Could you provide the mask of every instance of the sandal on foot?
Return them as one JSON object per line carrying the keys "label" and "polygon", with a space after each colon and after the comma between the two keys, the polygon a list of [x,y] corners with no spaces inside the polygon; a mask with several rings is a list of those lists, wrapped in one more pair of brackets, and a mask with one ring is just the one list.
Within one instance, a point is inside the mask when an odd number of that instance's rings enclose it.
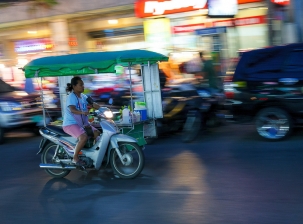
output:
{"label": "sandal on foot", "polygon": [[72,159],[72,164],[76,165],[77,166],[85,166],[86,164],[84,161],[80,160],[76,162],[73,160]]}

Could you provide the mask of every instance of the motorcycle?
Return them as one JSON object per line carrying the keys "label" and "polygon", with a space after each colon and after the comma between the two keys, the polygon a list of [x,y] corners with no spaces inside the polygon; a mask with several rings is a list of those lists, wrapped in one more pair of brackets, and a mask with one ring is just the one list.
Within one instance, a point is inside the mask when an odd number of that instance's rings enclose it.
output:
{"label": "motorcycle", "polygon": [[83,171],[96,170],[100,170],[104,164],[105,168],[109,163],[115,175],[121,178],[128,179],[137,177],[143,169],[144,165],[144,154],[141,147],[137,143],[136,139],[124,134],[120,134],[120,130],[111,118],[113,118],[113,113],[108,107],[101,107],[100,109],[92,113],[91,114],[100,125],[100,129],[102,132],[98,141],[94,144],[90,138],[79,154],[80,159],[85,162],[86,166],[77,166],[72,164],[72,160],[77,140],[64,132],[61,126],[47,125],[39,130],[40,133],[43,138],[41,141],[38,154],[41,154],[41,161],[40,168],[44,169],[50,176],[57,178],[62,178],[68,175],[71,170],[79,170]]}
{"label": "motorcycle", "polygon": [[193,93],[192,89],[182,89],[182,85],[175,85],[177,86],[172,86],[162,89],[162,100],[163,114],[163,118],[157,120],[158,134],[162,134],[178,132],[178,131],[182,130],[184,124],[186,120],[186,116],[188,112],[188,103],[191,99]]}
{"label": "motorcycle", "polygon": [[[47,112],[44,106],[44,98],[42,92],[43,126],[39,131],[43,138],[41,141],[38,154],[41,154],[41,161],[40,168],[44,169],[50,175],[54,177],[61,178],[69,174],[71,170],[81,170],[86,172],[90,170],[98,170],[110,164],[115,175],[119,177],[128,179],[137,177],[143,169],[144,165],[144,160],[143,147],[146,143],[145,138],[152,138],[157,137],[156,124],[156,119],[163,117],[161,100],[161,96],[158,94],[159,86],[158,72],[159,68],[158,62],[163,61],[168,61],[168,57],[158,53],[146,50],[126,50],[122,51],[102,52],[90,52],[74,54],[45,57],[32,60],[22,68],[26,78],[41,78],[41,82],[43,77],[58,77],[58,81],[60,96],[60,102],[64,106],[66,103],[63,97],[65,97],[64,88],[67,83],[67,76],[83,76],[95,74],[101,77],[103,74],[113,74],[123,80],[120,75],[129,72],[129,80],[132,80],[131,75],[131,71],[134,66],[139,66],[142,77],[142,92],[147,93],[142,95],[143,100],[146,104],[146,119],[133,119],[132,115],[128,122],[120,122],[120,119],[116,119],[116,124],[112,119],[114,114],[107,108],[103,107],[93,114],[94,118],[100,127],[101,133],[99,140],[95,143],[90,140],[80,152],[79,158],[87,164],[84,166],[75,166],[72,162],[75,147],[77,143],[75,139],[65,133],[62,128],[55,125],[49,125],[46,120]],[[129,84],[130,93],[131,109],[133,109],[132,81]]]}
{"label": "motorcycle", "polygon": [[186,120],[183,127],[182,132],[182,141],[187,143],[193,141],[198,135],[200,131],[203,127],[213,127],[218,126],[225,121],[225,117],[228,116],[225,110],[225,94],[219,91],[212,92],[209,88],[196,88],[196,96],[191,97],[191,100],[188,100],[188,112],[186,116]]}

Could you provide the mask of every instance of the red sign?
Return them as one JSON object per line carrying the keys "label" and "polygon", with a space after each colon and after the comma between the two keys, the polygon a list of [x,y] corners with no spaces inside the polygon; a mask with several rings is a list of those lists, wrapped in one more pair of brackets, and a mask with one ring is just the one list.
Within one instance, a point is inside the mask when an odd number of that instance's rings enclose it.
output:
{"label": "red sign", "polygon": [[137,17],[141,18],[155,16],[170,14],[185,12],[197,10],[202,9],[206,9],[207,7],[207,0],[182,0],[184,1],[176,0],[137,0],[135,3],[135,12]]}
{"label": "red sign", "polygon": [[[193,11],[201,9],[207,9],[207,0],[137,0],[135,3],[135,12],[136,16],[140,18],[156,16],[170,14],[185,12]],[[243,4],[257,2],[262,2],[265,0],[238,0],[238,4]],[[274,0],[277,1],[284,1],[282,0]]]}
{"label": "red sign", "polygon": [[69,37],[69,46],[73,47],[78,46],[77,40],[76,37]]}
{"label": "red sign", "polygon": [[281,5],[289,5],[290,1],[291,0],[271,0],[271,2]]}
{"label": "red sign", "polygon": [[253,25],[266,23],[266,16],[255,16],[253,17],[249,17],[232,19],[228,20],[214,21],[215,22],[197,24],[180,26],[176,26],[172,27],[172,32],[175,33],[179,33],[192,32],[196,30],[211,27],[218,27],[223,26],[227,27],[240,26]]}
{"label": "red sign", "polygon": [[238,4],[244,4],[248,3],[261,2],[265,0],[238,0]]}
{"label": "red sign", "polygon": [[266,16],[254,16],[254,17],[238,18],[234,19],[235,26],[240,26],[253,25],[266,23]]}
{"label": "red sign", "polygon": [[200,24],[187,25],[181,26],[176,26],[172,27],[172,32],[175,33],[179,33],[192,32],[196,30],[205,28],[207,27],[205,23],[202,23]]}

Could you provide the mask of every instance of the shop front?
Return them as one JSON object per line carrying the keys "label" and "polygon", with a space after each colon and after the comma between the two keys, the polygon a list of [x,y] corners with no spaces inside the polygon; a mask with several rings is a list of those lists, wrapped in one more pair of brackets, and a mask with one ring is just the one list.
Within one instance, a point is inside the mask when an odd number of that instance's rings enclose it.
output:
{"label": "shop front", "polygon": [[14,49],[9,49],[15,56],[15,58],[10,60],[6,59],[1,64],[1,78],[5,81],[17,86],[20,86],[24,81],[24,74],[20,68],[22,67],[30,61],[37,58],[50,55],[54,47],[54,45],[49,38],[38,38],[36,39],[22,40],[14,41],[10,46]]}
{"label": "shop front", "polygon": [[[229,58],[233,58],[238,57],[239,50],[248,49],[253,49],[268,46],[267,13],[266,2],[261,0],[238,0],[238,2],[232,0],[228,1],[210,1],[194,1],[183,2],[174,0],[169,1],[145,0],[138,0],[136,4],[136,16],[143,18],[147,21],[153,21],[163,19],[169,20],[170,28],[170,41],[165,47],[170,50],[173,59],[172,64],[176,63],[179,64],[187,60],[190,53],[196,59],[198,51],[203,51],[212,56],[216,63],[221,63],[224,61],[224,69],[220,68],[224,74],[227,66]],[[153,29],[154,33],[149,35],[154,35],[159,33],[157,29]],[[213,5],[219,2],[221,2],[221,5]],[[179,58],[183,55],[187,55],[185,58]]]}
{"label": "shop front", "polygon": [[[156,20],[160,16],[168,19],[171,27],[171,47],[177,50],[203,50],[201,47],[201,39],[196,35],[195,30],[206,28],[221,26],[227,26],[227,40],[234,43],[229,44],[231,48],[231,52],[238,48],[236,51],[240,49],[256,48],[268,46],[268,36],[266,19],[267,13],[266,2],[261,0],[238,0],[238,9],[235,15],[229,16],[210,16],[206,1],[190,1],[187,3],[183,1],[182,6],[176,4],[181,1],[152,1],[138,0],[136,4],[136,15],[141,18],[145,18],[145,20]],[[156,29],[153,33],[157,33]]]}

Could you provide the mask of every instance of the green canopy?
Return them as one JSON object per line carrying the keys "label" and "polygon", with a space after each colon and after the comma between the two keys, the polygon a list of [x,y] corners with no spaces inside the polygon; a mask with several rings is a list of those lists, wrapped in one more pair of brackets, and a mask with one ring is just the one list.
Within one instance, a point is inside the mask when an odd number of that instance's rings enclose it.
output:
{"label": "green canopy", "polygon": [[50,77],[67,76],[82,75],[98,73],[115,73],[115,65],[128,65],[129,62],[133,65],[140,64],[147,64],[149,61],[151,65],[160,61],[168,61],[168,57],[158,53],[145,50],[126,50],[124,51],[102,52],[94,52],[74,54],[57,56],[52,56],[36,59],[24,66],[23,70],[26,78],[41,77]]}

